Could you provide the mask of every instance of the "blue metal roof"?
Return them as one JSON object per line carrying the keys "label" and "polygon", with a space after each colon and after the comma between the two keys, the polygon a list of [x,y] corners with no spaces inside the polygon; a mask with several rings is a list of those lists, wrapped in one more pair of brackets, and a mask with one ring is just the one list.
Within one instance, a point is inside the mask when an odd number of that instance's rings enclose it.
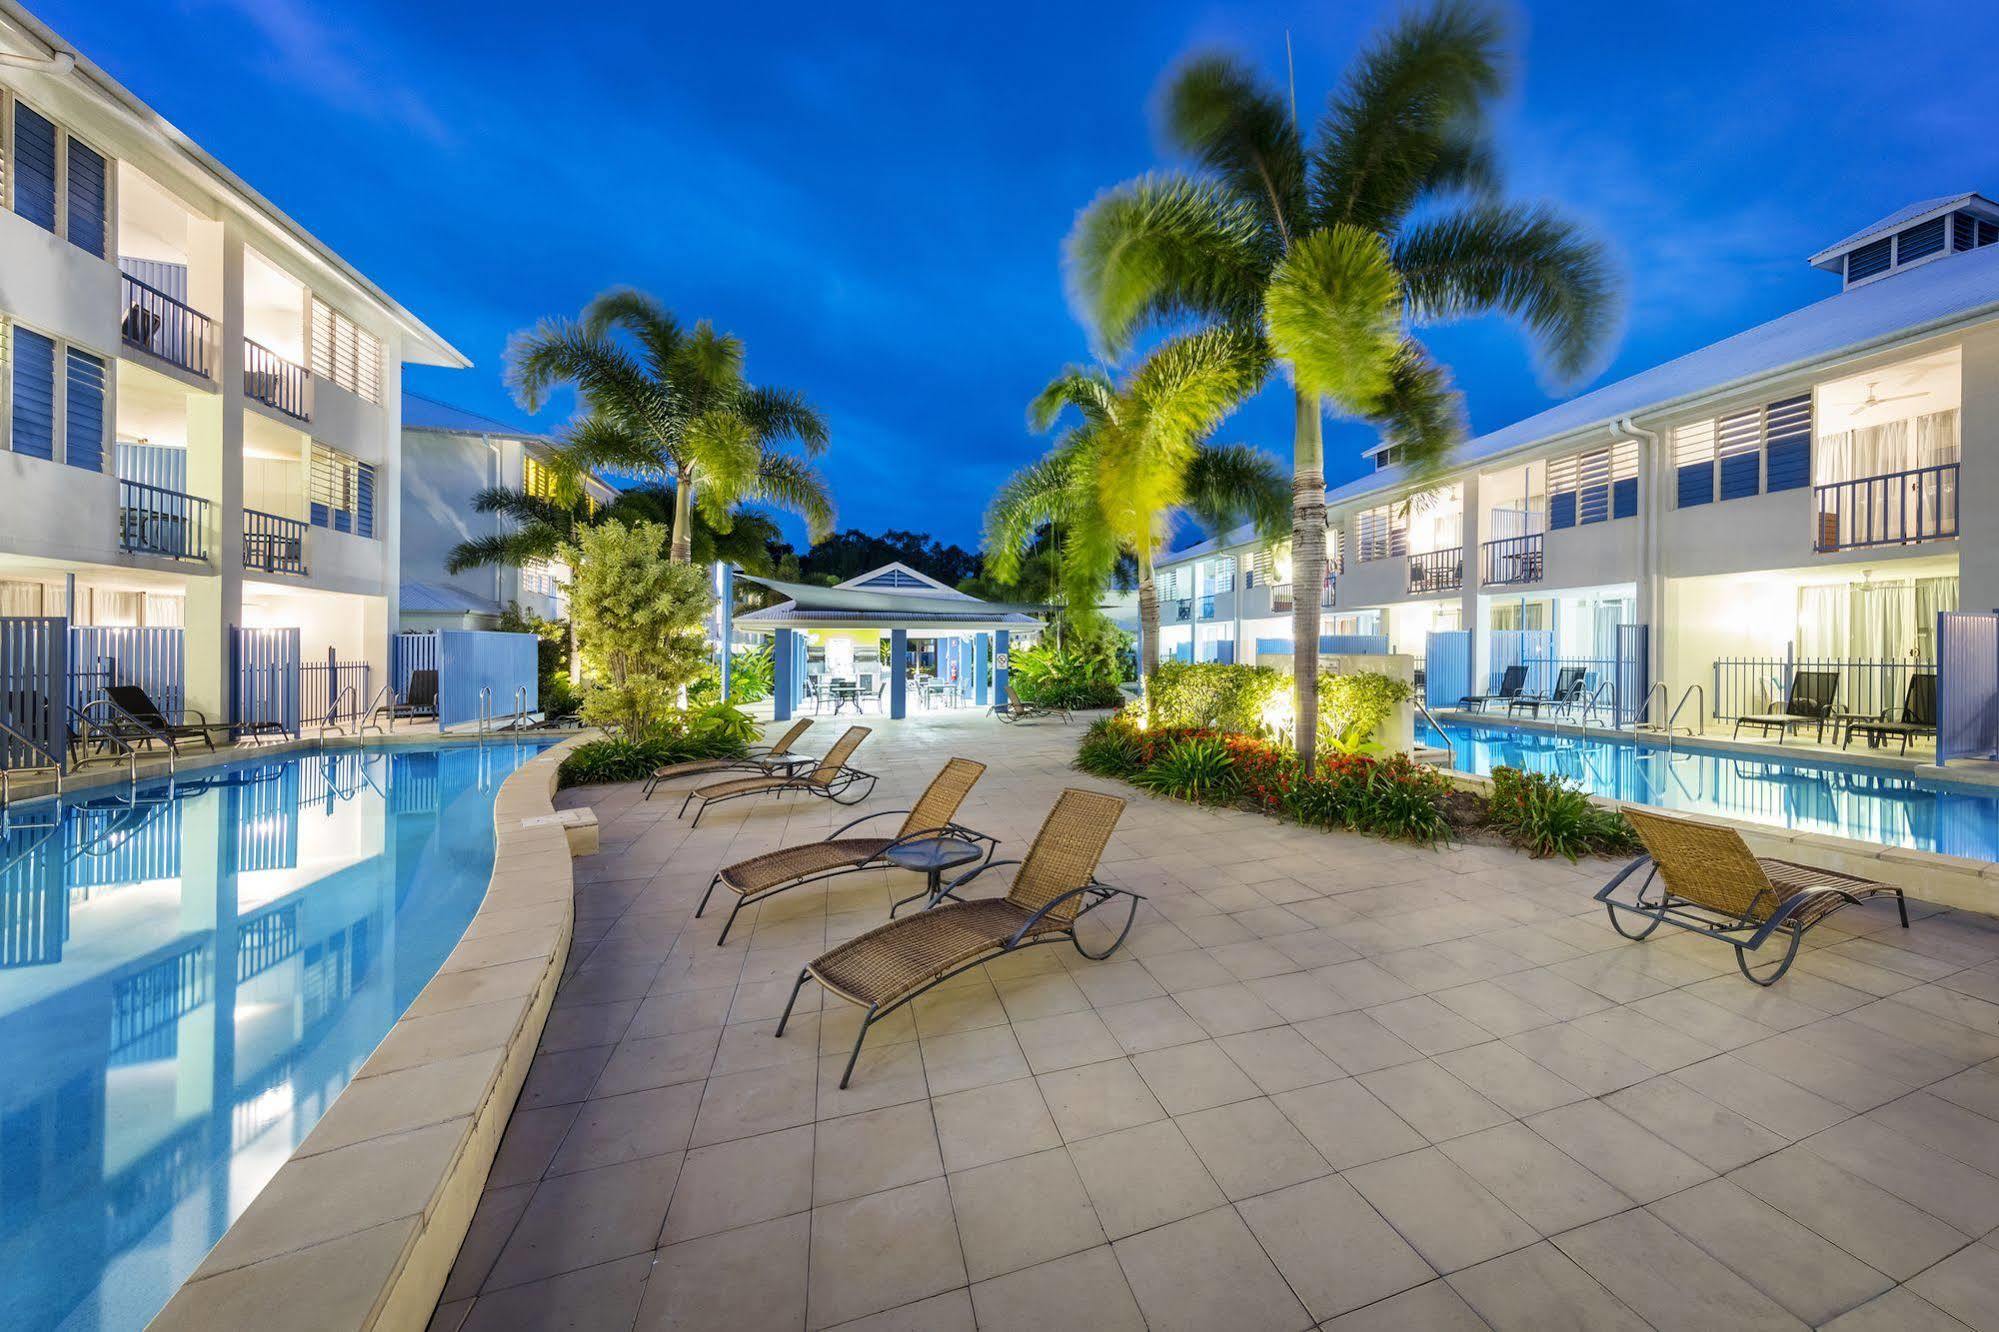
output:
{"label": "blue metal roof", "polygon": [[1953,210],[1977,200],[1989,208],[1993,207],[1992,201],[1974,191],[1961,194],[1937,197],[1909,204],[1813,255],[1807,262],[1816,267],[1844,251],[1899,229],[1905,224],[1934,213]]}

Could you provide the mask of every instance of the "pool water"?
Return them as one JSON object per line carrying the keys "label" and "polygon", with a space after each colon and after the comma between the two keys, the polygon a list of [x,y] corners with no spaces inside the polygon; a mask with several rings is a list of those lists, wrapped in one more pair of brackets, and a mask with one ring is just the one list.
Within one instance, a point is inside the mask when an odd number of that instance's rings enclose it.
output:
{"label": "pool water", "polygon": [[163,782],[8,809],[0,840],[0,1329],[140,1329],[290,1155],[454,947],[484,894],[493,855],[492,804],[499,783],[542,746],[510,742],[411,749],[339,750],[238,763]]}
{"label": "pool water", "polygon": [[[1502,765],[1569,777],[1594,794],[1695,813],[1708,813],[1795,829],[1986,860],[1999,860],[1999,789],[1924,781],[1893,771],[1848,764],[1753,757],[1703,748],[1682,738],[1670,752],[1661,745],[1496,726],[1451,725],[1447,726],[1456,769],[1485,774]],[[1432,727],[1422,726],[1419,741],[1440,748],[1446,743]]]}

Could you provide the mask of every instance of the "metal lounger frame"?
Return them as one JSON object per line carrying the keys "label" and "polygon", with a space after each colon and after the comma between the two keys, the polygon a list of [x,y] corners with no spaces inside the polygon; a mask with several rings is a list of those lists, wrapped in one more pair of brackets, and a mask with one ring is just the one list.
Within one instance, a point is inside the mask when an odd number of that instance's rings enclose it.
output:
{"label": "metal lounger frame", "polygon": [[[806,775],[776,778],[779,784],[703,798],[691,826],[697,828],[702,816],[711,805],[742,798],[766,795],[779,795],[799,791],[829,799],[839,805],[856,805],[873,793],[878,776],[850,766],[843,766],[823,782]],[[684,817],[687,806],[701,793],[698,787],[686,796],[676,817]],[[846,793],[862,782],[867,788],[847,799]]]}

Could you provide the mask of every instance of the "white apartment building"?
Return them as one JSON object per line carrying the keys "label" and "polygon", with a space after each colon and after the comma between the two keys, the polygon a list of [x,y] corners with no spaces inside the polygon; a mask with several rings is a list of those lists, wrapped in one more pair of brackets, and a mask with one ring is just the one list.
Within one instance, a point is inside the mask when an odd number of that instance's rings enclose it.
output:
{"label": "white apartment building", "polygon": [[[462,542],[504,533],[510,522],[499,514],[479,514],[474,501],[482,490],[503,489],[554,499],[554,476],[547,463],[551,445],[545,437],[524,434],[490,418],[408,392],[403,401],[400,628],[408,631],[493,628],[510,603],[543,619],[566,619],[569,570],[558,560],[538,560],[523,566],[487,565],[452,573],[448,567],[451,551]],[[592,476],[585,480],[586,504],[610,504],[618,492]]]}
{"label": "white apartment building", "polygon": [[236,629],[298,628],[302,658],[385,663],[398,615],[402,480],[401,370],[405,363],[465,367],[470,362],[402,306],[12,0],[0,0],[0,447],[0,617],[67,616],[73,626],[158,626],[184,628],[185,704],[219,718],[229,714],[231,641]]}
{"label": "white apartment building", "polygon": [[[1470,631],[1472,687],[1487,689],[1527,635],[1544,635],[1542,651],[1602,673],[1622,649],[1643,654],[1644,676],[1676,698],[1699,684],[1711,717],[1762,707],[1775,662],[1841,662],[1843,703],[1858,711],[1900,704],[1898,682],[1934,661],[1935,612],[1999,607],[1999,203],[1970,192],[1911,204],[1810,257],[1834,292],[1815,303],[1467,442],[1442,481],[1416,494],[1388,449],[1372,450],[1374,472],[1328,492],[1334,571],[1323,594],[1327,635],[1378,635],[1391,650],[1424,657],[1434,632]],[[1264,548],[1246,528],[1181,552],[1162,565],[1163,654],[1207,661],[1290,653],[1291,588],[1286,550]]]}

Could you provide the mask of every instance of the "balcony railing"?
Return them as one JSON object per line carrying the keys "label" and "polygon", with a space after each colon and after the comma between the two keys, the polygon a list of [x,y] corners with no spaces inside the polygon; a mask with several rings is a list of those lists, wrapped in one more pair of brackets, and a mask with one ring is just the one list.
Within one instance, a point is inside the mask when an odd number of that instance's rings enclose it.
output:
{"label": "balcony railing", "polygon": [[209,502],[205,499],[153,485],[120,479],[120,525],[121,548],[129,552],[160,555],[178,559],[205,561],[208,557],[206,542]]}
{"label": "balcony railing", "polygon": [[1511,585],[1537,583],[1543,578],[1543,536],[1539,533],[1484,542],[1481,548],[1481,583],[1488,585]]}
{"label": "balcony railing", "polygon": [[305,547],[308,525],[304,522],[245,508],[243,512],[244,524],[243,559],[246,570],[297,575],[307,574]]}
{"label": "balcony railing", "polygon": [[1212,593],[1199,598],[1199,618],[1203,620],[1210,620],[1215,617],[1216,607],[1215,597]]}
{"label": "balcony railing", "polygon": [[1437,593],[1461,588],[1463,581],[1463,547],[1458,547],[1412,555],[1408,557],[1408,589],[1411,594]]}
{"label": "balcony railing", "polygon": [[1179,599],[1174,602],[1174,618],[1176,622],[1187,622],[1193,619],[1194,602],[1190,599]]}
{"label": "balcony railing", "polygon": [[130,275],[121,275],[125,312],[120,326],[124,343],[204,378],[212,378],[210,351],[211,320],[183,302]]}
{"label": "balcony railing", "polygon": [[1834,482],[1816,487],[1815,550],[1822,552],[1909,544],[1957,537],[1959,530],[1958,499],[1958,464],[1953,462],[1878,476]]}
{"label": "balcony railing", "polygon": [[306,368],[284,358],[255,342],[245,338],[244,392],[247,396],[302,421],[310,420],[310,373]]}

